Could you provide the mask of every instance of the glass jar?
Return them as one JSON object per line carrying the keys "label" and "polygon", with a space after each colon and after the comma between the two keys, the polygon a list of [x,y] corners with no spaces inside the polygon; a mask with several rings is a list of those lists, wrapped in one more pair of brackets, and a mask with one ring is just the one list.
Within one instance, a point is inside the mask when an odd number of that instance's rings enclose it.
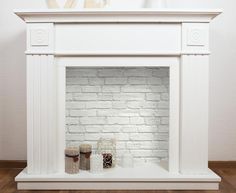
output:
{"label": "glass jar", "polygon": [[116,163],[116,140],[113,138],[100,138],[97,144],[98,152],[98,153],[103,155],[103,168],[110,168],[115,167]]}
{"label": "glass jar", "polygon": [[77,1],[79,0],[67,0],[65,3],[65,0],[46,0],[47,7],[50,9],[56,9],[60,8],[71,9],[76,8],[77,4]]}

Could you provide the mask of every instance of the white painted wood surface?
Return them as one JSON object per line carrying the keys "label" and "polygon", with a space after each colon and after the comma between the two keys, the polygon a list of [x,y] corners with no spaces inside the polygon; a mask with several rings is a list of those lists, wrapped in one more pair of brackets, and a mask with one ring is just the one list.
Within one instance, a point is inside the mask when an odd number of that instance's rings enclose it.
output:
{"label": "white painted wood surface", "polygon": [[66,115],[66,69],[64,65],[57,65],[57,105],[58,109],[57,120],[58,129],[57,134],[57,138],[58,144],[57,142],[58,147],[57,151],[58,167],[58,172],[64,172],[65,170],[65,156],[64,151],[66,146],[65,131],[65,127],[66,123],[65,119]]}
{"label": "white painted wood surface", "polygon": [[181,74],[180,73],[180,63],[178,60],[178,64],[172,64],[170,65],[169,76],[170,83],[169,96],[170,109],[169,118],[169,166],[169,172],[174,173],[179,173],[180,169],[179,166],[180,162],[180,148],[179,150],[180,144],[180,137],[179,139],[180,125],[179,123],[180,119],[180,88],[181,90],[180,78]]}
{"label": "white painted wood surface", "polygon": [[144,52],[164,52],[178,52],[181,48],[181,43],[180,39],[181,35],[181,24],[158,24],[160,25],[152,24],[122,24],[110,23],[108,24],[55,24],[55,50],[71,52],[85,52],[89,53],[98,52],[102,52],[106,53],[106,51],[117,53],[121,52],[126,53],[132,53],[135,49],[135,51],[140,53]]}
{"label": "white painted wood surface", "polygon": [[134,56],[128,56],[130,57],[122,56],[115,56],[111,57],[105,56],[95,56],[93,57],[57,57],[57,64],[60,65],[67,67],[97,67],[169,67],[172,65],[178,65],[179,63],[179,57],[164,57],[162,56],[154,57],[138,56],[140,57]]}
{"label": "white painted wood surface", "polygon": [[182,52],[209,52],[209,24],[207,23],[183,23],[182,26]]}
{"label": "white painted wood surface", "polygon": [[59,190],[57,189],[66,190],[215,190],[219,189],[219,183],[217,182],[198,183],[190,182],[191,183],[185,182],[147,182],[112,182],[108,183],[104,182],[88,182],[90,183],[84,182],[52,182],[48,183],[42,182],[19,182],[17,186],[18,190]]}
{"label": "white painted wood surface", "polygon": [[154,22],[157,23],[180,23],[185,22],[200,23],[204,22],[208,23],[219,14],[223,11],[219,9],[211,10],[182,10],[176,9],[150,10],[146,9],[134,10],[106,10],[92,9],[90,10],[79,10],[81,11],[73,10],[15,10],[14,12],[26,22],[35,23],[47,22],[56,23],[95,23],[113,22],[134,23],[143,23],[141,22],[150,23]]}
{"label": "white painted wood surface", "polygon": [[57,131],[56,118],[57,111],[56,96],[56,74],[54,60],[54,56],[38,55],[32,56],[27,56],[27,156],[28,174],[43,174],[52,173],[56,172],[57,168],[56,169],[57,158],[55,157],[55,153],[57,149],[56,136]]}
{"label": "white painted wood surface", "polygon": [[31,52],[50,52],[54,51],[54,24],[52,23],[42,23],[38,24],[34,23],[29,23],[31,24],[27,24],[27,50]]}
{"label": "white painted wood surface", "polygon": [[[27,22],[27,132],[27,156],[28,168],[16,177],[19,189],[91,189],[89,181],[97,176],[76,176],[72,178],[64,174],[65,121],[65,73],[66,67],[86,66],[91,67],[129,67],[133,66],[146,67],[170,67],[170,91],[169,170],[162,170],[158,167],[152,171],[154,182],[147,176],[138,184],[131,182],[135,178],[131,176],[121,183],[115,179],[113,183],[108,183],[108,178],[100,178],[101,182],[92,184],[94,189],[134,189],[134,184],[136,189],[217,189],[220,178],[209,171],[207,166],[208,160],[207,154],[208,150],[208,84],[209,26],[209,22],[221,12],[220,10],[202,10],[198,11],[188,10],[169,10],[149,11],[145,10],[131,11],[68,11],[24,10],[14,12]],[[76,181],[85,179],[89,182],[73,183]],[[177,176],[176,181],[170,181]],[[56,175],[61,172],[61,177]]]}
{"label": "white painted wood surface", "polygon": [[180,169],[181,173],[186,174],[205,174],[208,169],[208,103],[208,87],[209,65],[208,56],[182,56],[181,61],[181,115],[180,124],[181,122],[180,131]]}
{"label": "white painted wood surface", "polygon": [[137,165],[133,168],[127,168],[117,167],[113,169],[109,170],[105,170],[103,173],[95,175],[87,171],[80,171],[80,173],[76,175],[71,175],[63,173],[60,173],[48,175],[33,175],[29,176],[24,170],[16,179],[19,189],[29,189],[38,190],[42,189],[51,190],[56,189],[71,190],[75,189],[86,190],[128,190],[136,189],[149,190],[161,189],[170,190],[172,189],[185,190],[189,189],[194,190],[213,190],[218,189],[218,185],[220,178],[213,172],[209,170],[205,175],[185,175],[178,173],[173,174],[168,171],[164,163],[158,165],[154,164],[146,165]]}
{"label": "white painted wood surface", "polygon": [[86,182],[105,181],[109,182],[114,181],[120,182],[125,181],[132,181],[141,182],[145,181],[149,182],[166,181],[177,182],[177,181],[194,182],[198,182],[201,178],[202,182],[209,182],[220,181],[220,179],[215,173],[210,170],[208,170],[206,174],[202,175],[203,174],[183,174],[177,173],[173,174],[168,171],[168,164],[164,161],[157,164],[151,164],[153,163],[145,164],[137,164],[132,168],[125,168],[118,166],[109,170],[105,170],[100,174],[93,174],[88,171],[84,171],[80,170],[79,174],[74,175],[63,173],[59,173],[44,175],[36,174],[31,176],[27,175],[27,171],[25,169],[20,175],[20,179],[18,176],[15,181],[22,181],[27,180],[32,182],[35,181],[43,181],[41,180],[50,181],[67,181],[82,182],[82,181]]}

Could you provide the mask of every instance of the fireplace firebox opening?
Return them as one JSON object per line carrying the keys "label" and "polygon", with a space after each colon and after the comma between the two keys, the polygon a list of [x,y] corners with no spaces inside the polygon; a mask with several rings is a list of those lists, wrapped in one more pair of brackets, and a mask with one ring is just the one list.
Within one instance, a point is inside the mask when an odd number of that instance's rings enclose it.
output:
{"label": "fireplace firebox opening", "polygon": [[79,145],[84,143],[91,144],[94,152],[97,152],[97,141],[101,138],[108,138],[116,140],[116,155],[118,167],[121,163],[122,155],[129,154],[133,156],[134,160],[134,164],[156,164],[162,161],[168,161],[169,135],[169,67],[140,67],[132,68],[128,67],[100,68],[94,67],[90,68],[78,67],[67,67],[66,72],[66,146],[79,147]]}

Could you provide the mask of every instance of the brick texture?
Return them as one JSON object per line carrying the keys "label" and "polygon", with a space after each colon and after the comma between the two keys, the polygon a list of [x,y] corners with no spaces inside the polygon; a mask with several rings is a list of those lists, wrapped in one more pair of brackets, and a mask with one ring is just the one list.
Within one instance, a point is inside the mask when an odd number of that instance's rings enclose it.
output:
{"label": "brick texture", "polygon": [[130,152],[135,158],[135,162],[143,163],[150,162],[157,162],[164,159],[168,159],[169,103],[169,68],[67,68],[66,105],[66,141],[68,146],[77,146],[82,143],[90,143],[96,150],[96,142],[101,137],[113,137],[117,139],[117,157],[119,161],[123,153]]}

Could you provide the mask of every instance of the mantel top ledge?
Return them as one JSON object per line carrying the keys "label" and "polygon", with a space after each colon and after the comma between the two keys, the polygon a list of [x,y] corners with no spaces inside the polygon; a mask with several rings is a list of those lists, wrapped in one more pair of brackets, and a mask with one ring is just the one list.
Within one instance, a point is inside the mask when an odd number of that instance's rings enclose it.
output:
{"label": "mantel top ledge", "polygon": [[174,22],[178,23],[185,22],[204,22],[208,23],[218,15],[222,13],[222,10],[218,9],[212,10],[190,10],[168,9],[157,10],[151,9],[127,10],[108,10],[110,9],[102,10],[93,9],[79,10],[45,9],[46,10],[37,9],[33,10],[16,10],[13,12],[17,15],[27,23],[73,23],[99,22],[135,22],[150,22],[163,23]]}

